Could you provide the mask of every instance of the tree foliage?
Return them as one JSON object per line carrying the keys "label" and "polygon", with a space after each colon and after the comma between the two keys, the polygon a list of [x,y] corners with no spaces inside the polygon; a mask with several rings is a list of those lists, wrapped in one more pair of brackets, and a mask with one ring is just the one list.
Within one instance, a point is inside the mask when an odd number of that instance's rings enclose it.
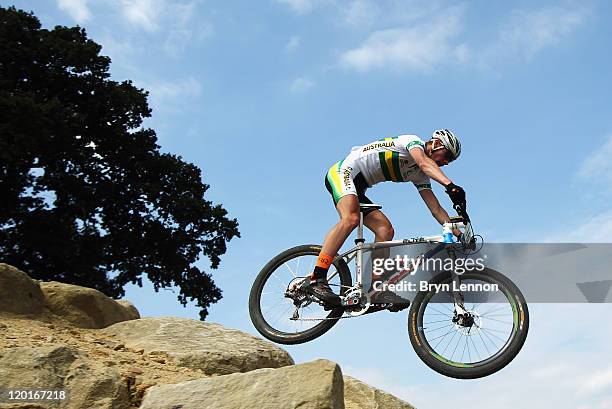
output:
{"label": "tree foliage", "polygon": [[11,8],[0,8],[0,228],[0,250],[3,261],[19,267],[38,280],[55,280],[95,288],[112,297],[123,297],[126,283],[140,283],[145,272],[156,289],[176,285],[181,289],[177,299],[184,305],[189,301],[196,301],[202,320],[207,316],[207,307],[222,297],[210,275],[193,266],[202,254],[209,259],[212,268],[217,268],[228,241],[239,235],[236,219],[227,219],[227,211],[204,198],[208,185],[202,183],[200,169],[175,155],[160,152],[155,132],[142,127],[142,121],[151,114],[145,91],[137,88],[130,81],[118,82],[111,80],[109,72],[110,58],[100,55],[101,46],[88,38],[83,28],[58,26],[51,30],[43,29],[35,15]]}

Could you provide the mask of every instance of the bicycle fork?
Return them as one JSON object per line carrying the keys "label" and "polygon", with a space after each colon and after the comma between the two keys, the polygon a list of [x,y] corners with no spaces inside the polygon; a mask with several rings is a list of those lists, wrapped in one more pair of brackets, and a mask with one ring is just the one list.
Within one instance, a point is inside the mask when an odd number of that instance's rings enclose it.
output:
{"label": "bicycle fork", "polygon": [[[468,314],[464,307],[464,298],[462,294],[458,290],[461,284],[460,275],[456,273],[453,268],[451,272],[453,287],[452,291],[455,309],[455,313],[458,315]],[[457,257],[456,254],[456,250],[451,246],[447,246],[446,250],[449,257],[452,261],[454,266]]]}
{"label": "bicycle fork", "polygon": [[[455,324],[468,329],[468,334],[475,324],[474,316],[470,312],[465,309],[464,302],[465,301],[463,296],[459,291],[461,284],[460,275],[456,273],[453,268],[451,272],[453,290],[452,290],[454,305],[454,315],[452,321]],[[454,266],[456,259],[456,252],[454,248],[449,246],[447,249],[447,253],[452,260]]]}

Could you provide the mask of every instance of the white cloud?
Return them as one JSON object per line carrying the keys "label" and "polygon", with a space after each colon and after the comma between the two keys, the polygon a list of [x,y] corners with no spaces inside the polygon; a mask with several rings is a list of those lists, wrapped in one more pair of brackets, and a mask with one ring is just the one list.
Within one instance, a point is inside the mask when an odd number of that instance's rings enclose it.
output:
{"label": "white cloud", "polygon": [[212,36],[215,32],[215,28],[213,24],[205,21],[199,23],[197,27],[193,27],[187,28],[187,26],[173,28],[173,29],[169,31],[163,45],[164,50],[171,56],[176,56],[180,54],[191,44],[195,41],[202,41]]}
{"label": "white cloud", "polygon": [[344,23],[350,26],[367,26],[373,24],[381,15],[382,11],[378,4],[371,0],[356,0],[346,3],[342,3],[346,5],[346,7],[342,9],[342,18]]}
{"label": "white cloud", "polygon": [[91,13],[88,7],[88,0],[58,0],[58,7],[62,10],[66,12],[78,23],[83,23],[87,21],[91,18]]}
{"label": "white cloud", "polygon": [[193,78],[188,78],[183,80],[175,82],[155,81],[148,84],[148,89],[151,93],[151,95],[161,99],[170,99],[188,97],[197,96],[201,95],[201,85],[197,79]]}
{"label": "white cloud", "polygon": [[441,63],[462,61],[467,57],[465,45],[457,44],[455,37],[459,34],[462,28],[461,19],[461,11],[457,9],[450,9],[435,21],[412,26],[382,30],[373,32],[360,47],[344,52],[340,58],[341,64],[346,67],[360,71],[367,71],[377,68],[388,69],[396,71],[427,71]]}
{"label": "white cloud", "polygon": [[[595,149],[585,158],[574,175],[573,181],[580,193],[579,198],[589,204],[580,213],[579,217],[572,217],[570,224],[566,223],[542,240],[546,242],[600,243],[609,243],[612,236],[612,208],[606,206],[609,202],[609,196],[612,191],[612,164],[609,160],[612,156],[612,134],[604,143],[595,145]],[[589,208],[593,209],[593,203],[600,209],[588,211]]]}
{"label": "white cloud", "polygon": [[485,36],[484,44],[468,44],[458,41],[457,36],[463,32],[463,11],[469,5],[451,6],[451,2],[444,0],[408,0],[400,2],[392,0],[275,0],[290,7],[298,14],[306,14],[324,8],[338,24],[361,30],[375,28],[362,44],[341,54],[340,63],[346,67],[360,71],[366,71],[383,68],[398,71],[428,71],[444,61],[467,63],[484,68],[497,65],[505,59],[516,59],[529,60],[545,49],[561,43],[586,22],[591,12],[589,8],[576,2],[572,5],[546,7],[535,9],[518,9],[511,12],[505,22]]}
{"label": "white cloud", "polygon": [[536,10],[518,10],[514,12],[508,21],[499,32],[499,39],[495,47],[499,53],[513,53],[528,60],[545,48],[555,45],[571,34],[578,27],[585,22],[589,12],[585,7],[566,8],[562,7],[549,7]]}
{"label": "white cloud", "polygon": [[301,42],[301,37],[299,36],[292,36],[289,40],[285,47],[285,51],[288,52],[292,52],[294,51],[300,46]]}
{"label": "white cloud", "polygon": [[99,44],[102,45],[102,49],[101,54],[104,55],[109,56],[113,62],[113,66],[119,61],[126,60],[135,53],[135,48],[133,44],[125,39],[118,40],[109,33],[99,35]]}
{"label": "white cloud", "polygon": [[189,45],[203,40],[213,35],[215,30],[213,24],[199,17],[195,22],[198,12],[198,6],[200,0],[183,1],[163,0],[114,0],[114,4],[120,15],[132,27],[143,30],[151,35],[156,34],[164,37],[156,41],[169,56],[176,56],[182,53]]}
{"label": "white cloud", "polygon": [[590,243],[609,243],[612,236],[612,209],[601,213],[590,216],[586,216],[583,220],[576,220],[573,226],[568,226],[561,231],[545,238],[543,241],[547,242]]}
{"label": "white cloud", "polygon": [[578,383],[582,392],[587,394],[591,394],[607,390],[612,391],[612,368],[607,368],[609,369],[605,369],[592,372],[580,378],[579,383]]}
{"label": "white cloud", "polygon": [[298,14],[306,14],[321,6],[329,4],[333,4],[333,0],[275,0],[279,3],[287,5],[295,12]]}
{"label": "white cloud", "polygon": [[150,103],[154,111],[158,111],[176,113],[180,113],[185,109],[192,106],[194,100],[201,96],[202,92],[202,88],[201,83],[196,79],[192,77],[176,81],[172,81],[154,80],[136,84],[149,92]]}
{"label": "white cloud", "polygon": [[598,145],[594,151],[584,160],[576,174],[576,179],[580,180],[584,182],[587,181],[598,185],[598,188],[606,190],[609,189],[612,184],[612,161],[609,160],[612,158],[612,134],[603,145]]}
{"label": "white cloud", "polygon": [[127,21],[148,31],[154,31],[158,29],[158,19],[166,5],[165,1],[161,0],[119,0],[119,6],[124,17]]}
{"label": "white cloud", "polygon": [[293,92],[299,93],[308,91],[316,85],[315,81],[307,77],[302,77],[295,79],[292,83],[289,89]]}

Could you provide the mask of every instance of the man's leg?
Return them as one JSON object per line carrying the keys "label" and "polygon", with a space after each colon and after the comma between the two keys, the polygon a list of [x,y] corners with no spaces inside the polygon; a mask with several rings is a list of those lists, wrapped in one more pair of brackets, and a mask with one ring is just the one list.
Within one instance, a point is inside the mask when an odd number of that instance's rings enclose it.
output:
{"label": "man's leg", "polygon": [[[375,210],[368,214],[364,219],[364,223],[375,235],[375,241],[377,242],[393,240],[394,230],[388,218],[379,210]],[[391,291],[383,291],[378,293],[372,302],[376,304],[391,304],[386,308],[394,312],[401,311],[409,306],[410,302],[395,293]],[[378,259],[386,260],[390,255],[390,248],[386,248],[378,249],[372,252],[372,262]],[[377,275],[372,274],[372,285],[377,281],[385,281],[396,271],[385,271],[383,274]]]}
{"label": "man's leg", "polygon": [[[368,229],[372,231],[375,235],[375,242],[378,242],[392,240],[394,235],[394,230],[389,220],[381,210],[374,210],[367,215],[364,219],[364,223]],[[371,256],[373,265],[379,259],[384,260],[390,256],[390,248],[381,248],[373,251]],[[372,283],[377,280],[379,281],[384,278],[379,275],[372,274]]]}
{"label": "man's leg", "polygon": [[353,230],[359,225],[360,211],[358,197],[352,194],[348,194],[340,199],[336,207],[340,217],[340,221],[329,231],[324,240],[321,252],[327,254],[336,254]]}
{"label": "man's leg", "polygon": [[368,214],[364,219],[364,223],[366,227],[372,231],[375,235],[375,240],[376,242],[392,240],[394,234],[394,230],[389,220],[382,211],[376,209]]}
{"label": "man's leg", "polygon": [[327,273],[335,255],[339,250],[347,238],[351,233],[359,224],[359,201],[356,195],[350,194],[340,198],[336,206],[341,220],[327,233],[314,271],[311,275],[311,284],[310,288],[317,297],[333,304],[338,304],[340,299],[329,287],[326,280]]}

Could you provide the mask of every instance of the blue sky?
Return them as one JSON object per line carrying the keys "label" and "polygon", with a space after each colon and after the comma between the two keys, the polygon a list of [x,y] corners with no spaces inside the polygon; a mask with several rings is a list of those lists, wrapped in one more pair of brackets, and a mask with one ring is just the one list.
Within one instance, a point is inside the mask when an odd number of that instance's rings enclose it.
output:
{"label": "blue sky", "polygon": [[[489,242],[608,241],[612,234],[612,164],[612,100],[611,3],[604,1],[536,1],[490,2],[331,0],[198,1],[180,0],[59,0],[0,2],[35,12],[45,27],[80,24],[112,59],[111,73],[115,80],[129,79],[149,92],[154,115],[145,123],[157,131],[162,150],[178,154],[202,168],[204,181],[211,185],[208,198],[222,205],[239,221],[242,238],[232,242],[213,278],[224,291],[224,299],[210,309],[210,321],[254,333],[247,311],[248,290],[257,272],[274,254],[294,245],[320,242],[337,217],[322,183],[326,169],[356,146],[386,136],[412,132],[427,140],[434,129],[450,128],[462,139],[462,158],[444,170],[454,182],[465,187],[476,228]],[[609,305],[532,305],[532,329],[522,353],[508,368],[484,380],[461,382],[439,376],[420,362],[408,344],[405,313],[379,315],[343,322],[317,341],[287,349],[298,362],[323,357],[341,363],[343,371],[395,393],[421,409],[442,407],[450,402],[469,403],[471,407],[546,407],[593,409],[612,407],[611,326]],[[398,237],[438,233],[438,228],[412,186],[386,183],[368,192],[394,223]],[[182,309],[169,289],[156,294],[148,284],[142,289],[130,288],[127,295],[145,316],[171,315],[197,318],[196,308]],[[433,187],[445,206],[450,203],[439,186]]]}

